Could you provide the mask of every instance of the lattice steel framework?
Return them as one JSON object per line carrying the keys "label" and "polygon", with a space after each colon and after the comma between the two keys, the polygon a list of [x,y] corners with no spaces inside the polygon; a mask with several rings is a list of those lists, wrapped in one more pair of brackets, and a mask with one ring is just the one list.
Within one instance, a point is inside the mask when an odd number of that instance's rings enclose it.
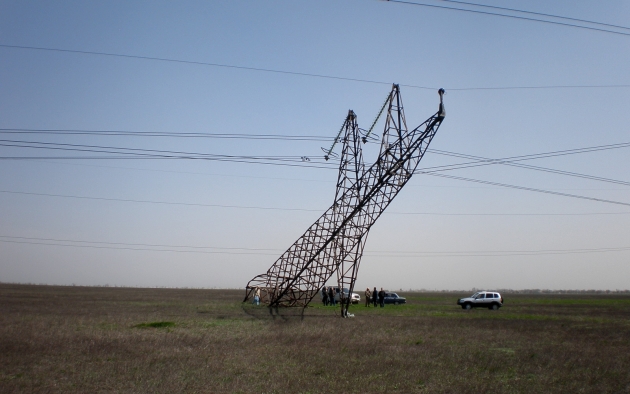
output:
{"label": "lattice steel framework", "polygon": [[[363,161],[360,132],[354,112],[350,110],[342,127],[343,143],[335,199],[332,205],[269,269],[266,273],[255,277],[247,284],[245,301],[252,298],[256,289],[260,290],[262,302],[270,306],[306,307],[336,271],[339,288],[347,288],[352,293],[363,251],[369,230],[398,193],[410,179],[445,117],[443,102],[443,89],[439,89],[440,101],[439,110],[415,129],[408,131],[398,84],[393,86],[387,101],[388,109],[378,160],[366,171]],[[350,300],[342,299],[341,316],[346,316]]]}

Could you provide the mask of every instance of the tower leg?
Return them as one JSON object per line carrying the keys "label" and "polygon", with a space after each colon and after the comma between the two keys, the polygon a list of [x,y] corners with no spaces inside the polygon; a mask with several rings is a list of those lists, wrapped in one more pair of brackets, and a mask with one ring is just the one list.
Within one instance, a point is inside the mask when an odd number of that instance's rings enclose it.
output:
{"label": "tower leg", "polygon": [[367,230],[365,234],[361,236],[356,246],[346,257],[341,263],[337,272],[337,279],[339,288],[342,289],[342,294],[344,288],[348,288],[348,296],[347,296],[344,304],[342,304],[341,313],[341,317],[348,317],[348,310],[352,302],[352,294],[354,289],[363,251],[367,237]]}

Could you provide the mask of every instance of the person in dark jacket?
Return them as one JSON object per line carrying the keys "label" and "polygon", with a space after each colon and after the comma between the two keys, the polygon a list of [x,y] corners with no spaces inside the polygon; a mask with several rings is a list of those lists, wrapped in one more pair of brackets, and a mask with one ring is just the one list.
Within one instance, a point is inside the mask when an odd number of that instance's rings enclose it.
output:
{"label": "person in dark jacket", "polygon": [[372,293],[372,299],[374,308],[375,307],[377,307],[378,298],[378,294],[377,289],[375,286]]}
{"label": "person in dark jacket", "polygon": [[328,305],[328,295],[327,288],[325,285],[322,289],[321,294],[322,292],[322,301],[325,307],[326,306]]}
{"label": "person in dark jacket", "polygon": [[335,306],[336,304],[335,296],[335,292],[332,286],[331,287],[330,285],[328,294],[329,300],[330,305]]}
{"label": "person in dark jacket", "polygon": [[383,289],[382,287],[378,294],[379,301],[381,309],[383,306],[384,308],[384,303],[385,293]]}

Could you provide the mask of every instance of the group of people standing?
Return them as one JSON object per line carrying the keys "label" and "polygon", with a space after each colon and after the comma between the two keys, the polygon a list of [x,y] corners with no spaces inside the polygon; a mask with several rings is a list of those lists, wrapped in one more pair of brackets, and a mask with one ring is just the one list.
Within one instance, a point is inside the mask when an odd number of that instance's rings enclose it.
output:
{"label": "group of people standing", "polygon": [[335,290],[332,286],[324,286],[321,291],[322,297],[322,301],[325,307],[326,306],[336,306],[336,302],[335,295],[336,291]]}
{"label": "group of people standing", "polygon": [[[382,287],[379,292],[375,286],[372,292],[368,287],[365,291],[365,306],[369,307],[372,303],[375,308],[380,303],[380,307],[384,307],[385,292]],[[336,306],[337,302],[335,297],[336,291],[334,287],[330,286],[324,286],[321,291],[322,297],[322,301],[325,306]],[[260,288],[256,287],[254,293],[253,304],[258,305],[260,304],[261,295]]]}
{"label": "group of people standing", "polygon": [[371,303],[375,307],[377,307],[377,303],[380,304],[380,307],[384,307],[385,292],[382,287],[379,292],[375,286],[372,292],[368,287],[365,292],[365,298],[366,304],[364,306],[369,307]]}

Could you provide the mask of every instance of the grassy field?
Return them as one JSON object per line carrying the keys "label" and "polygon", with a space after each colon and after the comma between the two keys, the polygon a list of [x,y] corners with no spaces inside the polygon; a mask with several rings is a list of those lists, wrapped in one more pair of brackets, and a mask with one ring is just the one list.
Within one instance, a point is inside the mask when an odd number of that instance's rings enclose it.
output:
{"label": "grassy field", "polygon": [[267,308],[241,304],[242,291],[227,290],[139,289],[35,286],[0,284],[0,392],[219,392],[296,393],[441,392],[458,393],[509,392],[630,393],[630,295],[504,295],[506,306],[497,312],[482,309],[465,312],[454,304],[462,294],[399,293],[408,298],[408,305],[379,308],[352,307],[355,319],[340,319],[336,309],[315,304],[301,315],[290,309],[272,316]]}

